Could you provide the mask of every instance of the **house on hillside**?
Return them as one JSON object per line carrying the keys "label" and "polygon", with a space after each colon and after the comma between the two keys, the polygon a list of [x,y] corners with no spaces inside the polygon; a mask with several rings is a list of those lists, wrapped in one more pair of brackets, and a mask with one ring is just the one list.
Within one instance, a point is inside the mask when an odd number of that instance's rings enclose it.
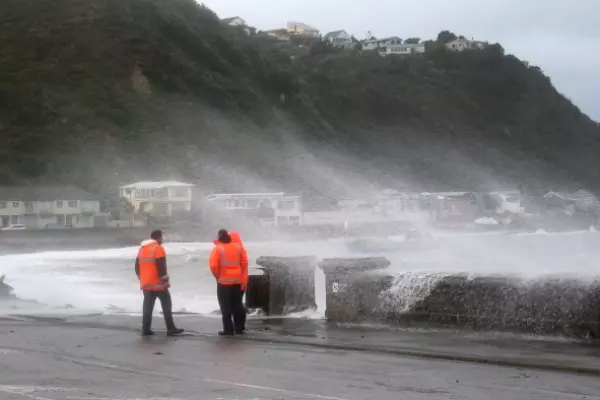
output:
{"label": "house on hillside", "polygon": [[247,26],[246,22],[242,18],[235,16],[237,17],[234,17],[222,19],[222,22],[227,25],[233,27],[237,27],[243,29],[245,33],[249,35],[253,32],[255,33],[257,29]]}
{"label": "house on hillside", "polygon": [[476,50],[483,50],[486,46],[485,42],[469,40],[464,38],[460,38],[449,42],[445,44],[446,48],[453,51]]}
{"label": "house on hillside", "polygon": [[403,55],[420,54],[425,53],[426,47],[425,49],[425,44],[392,44],[394,45],[389,45],[379,49],[380,50],[380,54],[385,56],[390,55]]}
{"label": "house on hillside", "polygon": [[0,187],[0,224],[3,228],[12,225],[24,225],[27,229],[62,228],[66,227],[79,228],[106,226],[107,220],[107,215],[101,214],[99,197],[82,189],[71,186],[29,186],[25,187]]}
{"label": "house on hillside", "polygon": [[206,220],[217,218],[220,222],[228,218],[234,220],[242,218],[251,221],[255,221],[261,225],[284,226],[297,226],[302,224],[302,206],[300,196],[286,194],[284,193],[225,193],[208,195],[205,199],[206,203],[204,209],[204,216]]}
{"label": "house on hillside", "polygon": [[323,39],[328,43],[335,47],[348,48],[353,48],[354,44],[351,36],[344,30],[339,30],[337,31],[330,32],[325,35]]}
{"label": "house on hillside", "polygon": [[134,212],[142,212],[154,216],[171,216],[191,212],[192,196],[192,189],[196,185],[174,181],[161,181],[159,182],[138,182],[120,187],[120,196],[128,200],[133,207]]}
{"label": "house on hillside", "polygon": [[233,17],[222,19],[222,22],[227,25],[232,26],[246,26],[246,24],[245,20],[237,16]]}
{"label": "house on hillside", "polygon": [[320,34],[319,30],[308,25],[300,22],[287,22],[287,32],[295,36],[318,37]]}
{"label": "house on hillside", "polygon": [[291,39],[291,34],[285,29],[273,29],[275,30],[271,30],[263,31],[262,34],[275,38],[278,40],[283,41],[290,41]]}
{"label": "house on hillside", "polygon": [[381,49],[384,49],[389,46],[396,45],[402,45],[402,39],[395,37],[391,37],[380,39],[376,39],[366,40],[362,42],[362,49],[365,51]]}

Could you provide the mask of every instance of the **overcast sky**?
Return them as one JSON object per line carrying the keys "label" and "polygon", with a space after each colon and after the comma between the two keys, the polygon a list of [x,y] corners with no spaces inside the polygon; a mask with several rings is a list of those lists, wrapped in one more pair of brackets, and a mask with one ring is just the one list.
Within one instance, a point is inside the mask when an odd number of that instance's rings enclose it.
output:
{"label": "overcast sky", "polygon": [[600,122],[600,0],[416,0],[410,1],[385,0],[200,0],[221,17],[240,16],[250,25],[262,30],[284,27],[288,21],[301,21],[325,32],[344,29],[361,40],[369,30],[376,37],[388,36],[434,38],[442,30],[446,29],[469,38],[501,43],[507,52],[538,66],[551,78],[555,86],[593,119]]}

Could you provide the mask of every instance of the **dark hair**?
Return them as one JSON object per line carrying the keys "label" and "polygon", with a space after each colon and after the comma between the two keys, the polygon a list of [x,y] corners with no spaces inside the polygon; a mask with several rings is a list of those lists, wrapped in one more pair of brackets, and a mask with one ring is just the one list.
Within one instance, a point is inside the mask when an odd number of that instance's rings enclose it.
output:
{"label": "dark hair", "polygon": [[222,243],[231,243],[231,238],[229,234],[226,229],[222,229],[218,231],[218,240]]}
{"label": "dark hair", "polygon": [[162,237],[163,234],[161,230],[153,230],[150,235],[151,239],[155,240],[159,240],[163,238]]}

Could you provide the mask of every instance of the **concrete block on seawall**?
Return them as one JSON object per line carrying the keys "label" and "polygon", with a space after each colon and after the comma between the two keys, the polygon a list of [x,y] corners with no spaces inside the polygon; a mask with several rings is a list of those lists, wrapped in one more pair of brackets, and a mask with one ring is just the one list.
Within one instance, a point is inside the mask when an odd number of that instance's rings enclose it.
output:
{"label": "concrete block on seawall", "polygon": [[514,331],[600,338],[600,280],[590,280],[546,278],[530,280],[501,276],[483,276],[473,277],[457,274],[453,275],[419,272],[405,272],[393,275],[366,273],[348,274],[345,279],[328,281],[326,314],[329,319],[337,321],[367,321],[399,324],[417,322],[468,327],[476,329]]}
{"label": "concrete block on seawall", "polygon": [[388,275],[375,272],[382,271],[390,265],[390,261],[383,257],[369,257],[367,258],[343,258],[325,259],[318,266],[324,271],[326,278],[326,309],[325,314],[328,319],[336,321],[356,321],[362,319],[362,315],[370,315],[377,310],[379,304],[378,295],[391,287],[392,281]]}
{"label": "concrete block on seawall", "polygon": [[265,273],[260,277],[250,277],[247,298],[247,306],[251,308],[260,308],[268,315],[284,315],[309,309],[316,309],[315,288],[315,272],[317,264],[316,256],[290,257],[282,257],[260,256],[256,262]]}

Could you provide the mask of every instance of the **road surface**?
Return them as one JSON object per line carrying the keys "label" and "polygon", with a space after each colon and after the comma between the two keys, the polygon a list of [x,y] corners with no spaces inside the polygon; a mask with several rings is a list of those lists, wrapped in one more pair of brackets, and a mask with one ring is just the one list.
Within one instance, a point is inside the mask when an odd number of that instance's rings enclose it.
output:
{"label": "road surface", "polygon": [[171,339],[161,335],[142,339],[135,331],[100,324],[96,326],[7,320],[0,321],[0,400],[181,400],[185,399],[218,400],[309,399],[354,400],[368,399],[447,400],[584,399],[600,399],[600,379],[595,376],[512,368],[471,363],[404,357],[379,353],[335,350],[298,344],[288,344],[226,338],[204,335]]}

